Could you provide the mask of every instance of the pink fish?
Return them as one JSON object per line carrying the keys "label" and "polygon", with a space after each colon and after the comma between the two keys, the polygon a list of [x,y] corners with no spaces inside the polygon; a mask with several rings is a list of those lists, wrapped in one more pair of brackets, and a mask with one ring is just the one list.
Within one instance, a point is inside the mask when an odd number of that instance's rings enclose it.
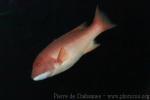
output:
{"label": "pink fish", "polygon": [[94,40],[98,35],[107,30],[115,26],[113,25],[115,24],[110,23],[110,21],[100,12],[98,6],[96,9],[95,16],[91,25],[86,26],[86,24],[84,23],[70,31],[63,35],[58,38],[51,43],[38,55],[33,64],[32,77],[35,81],[46,79],[46,78],[51,77],[65,71],[66,70],[70,68],[85,54],[93,50],[99,46],[101,44],[97,44]]}

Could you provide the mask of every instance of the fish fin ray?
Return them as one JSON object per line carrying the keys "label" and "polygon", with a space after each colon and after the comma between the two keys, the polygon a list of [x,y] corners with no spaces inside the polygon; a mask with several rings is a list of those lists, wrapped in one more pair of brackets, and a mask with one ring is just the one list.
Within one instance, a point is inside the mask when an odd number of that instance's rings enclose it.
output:
{"label": "fish fin ray", "polygon": [[63,47],[62,47],[59,52],[57,59],[57,61],[60,65],[61,64],[67,59],[68,59],[68,55],[69,57],[67,50]]}
{"label": "fish fin ray", "polygon": [[96,43],[94,39],[93,41],[91,41],[86,49],[85,48],[84,54],[85,54],[95,49],[101,45],[97,43]]}

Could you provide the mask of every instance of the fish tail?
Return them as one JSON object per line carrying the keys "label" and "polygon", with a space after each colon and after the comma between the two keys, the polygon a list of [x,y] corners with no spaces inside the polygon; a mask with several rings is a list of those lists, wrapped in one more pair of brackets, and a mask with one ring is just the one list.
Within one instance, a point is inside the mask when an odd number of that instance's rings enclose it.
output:
{"label": "fish tail", "polygon": [[115,24],[112,24],[112,23],[107,17],[99,8],[98,4],[96,7],[95,14],[93,21],[91,25],[94,26],[98,27],[97,26],[102,28],[100,29],[106,30],[111,28],[115,26]]}

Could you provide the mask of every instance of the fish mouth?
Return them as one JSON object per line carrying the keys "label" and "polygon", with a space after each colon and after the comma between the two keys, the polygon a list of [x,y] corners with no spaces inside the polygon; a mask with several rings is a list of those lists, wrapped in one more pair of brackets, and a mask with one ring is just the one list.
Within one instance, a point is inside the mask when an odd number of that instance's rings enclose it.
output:
{"label": "fish mouth", "polygon": [[52,72],[51,71],[47,71],[47,72],[42,73],[34,77],[33,78],[34,81],[38,81],[43,80],[49,77],[50,75],[51,77]]}

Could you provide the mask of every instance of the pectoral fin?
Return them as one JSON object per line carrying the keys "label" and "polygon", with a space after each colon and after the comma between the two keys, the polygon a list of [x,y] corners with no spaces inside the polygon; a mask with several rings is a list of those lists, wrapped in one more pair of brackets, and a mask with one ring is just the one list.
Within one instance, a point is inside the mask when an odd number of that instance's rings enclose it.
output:
{"label": "pectoral fin", "polygon": [[68,54],[67,50],[63,47],[62,47],[59,52],[57,59],[57,61],[60,65],[61,64],[66,60],[67,60],[69,55]]}
{"label": "pectoral fin", "polygon": [[99,46],[101,45],[99,44],[97,44],[93,39],[93,42],[92,40],[86,49],[85,48],[84,54],[85,54],[95,49]]}

